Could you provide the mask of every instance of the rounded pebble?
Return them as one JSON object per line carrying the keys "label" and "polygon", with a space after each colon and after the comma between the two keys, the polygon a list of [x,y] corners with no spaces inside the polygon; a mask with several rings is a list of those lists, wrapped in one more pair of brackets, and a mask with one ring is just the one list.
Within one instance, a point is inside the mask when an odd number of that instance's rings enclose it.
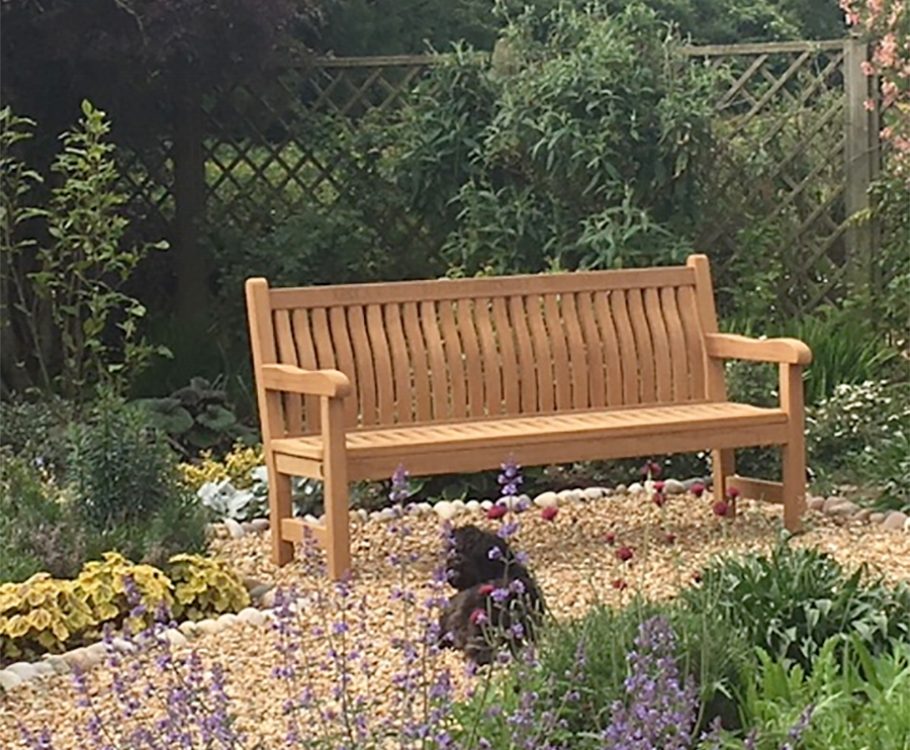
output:
{"label": "rounded pebble", "polygon": [[642,492],[644,488],[641,483],[636,482],[628,486],[627,492],[630,494],[637,494]]}
{"label": "rounded pebble", "polygon": [[257,518],[249,522],[251,527],[253,531],[257,533],[269,530],[270,526],[270,522],[268,518]]}
{"label": "rounded pebble", "polygon": [[10,672],[18,676],[23,682],[31,680],[38,676],[38,674],[33,664],[25,662],[16,662],[6,667],[6,671]]}
{"label": "rounded pebble", "polygon": [[888,512],[882,524],[884,529],[898,531],[903,530],[908,518],[907,514],[897,510]]}
{"label": "rounded pebble", "polygon": [[680,481],[672,478],[664,481],[664,492],[667,494],[683,494],[687,491],[685,485]]}
{"label": "rounded pebble", "polygon": [[815,496],[808,498],[807,505],[809,509],[817,511],[822,511],[825,503],[825,498]]}
{"label": "rounded pebble", "polygon": [[481,503],[477,500],[469,500],[465,505],[465,507],[468,512],[475,513],[479,512],[481,509]]}
{"label": "rounded pebble", "polygon": [[138,650],[137,649],[136,645],[130,641],[122,637],[115,637],[112,641],[112,645],[115,650],[121,653],[132,653]]}
{"label": "rounded pebble", "polygon": [[558,505],[558,497],[556,493],[551,491],[546,491],[534,498],[533,503],[540,508],[555,507]]}
{"label": "rounded pebble", "polygon": [[57,673],[53,666],[45,660],[36,662],[32,665],[34,669],[36,677],[49,677],[55,675]]}
{"label": "rounded pebble", "polygon": [[266,616],[258,609],[251,607],[246,607],[236,614],[240,621],[258,626],[265,624]]}
{"label": "rounded pebble", "polygon": [[625,494],[629,491],[626,485],[624,484],[620,484],[616,486],[615,490],[614,490],[616,494]]}
{"label": "rounded pebble", "polygon": [[445,521],[454,518],[458,513],[458,511],[451,502],[443,500],[438,502],[433,506],[433,510],[440,519]]}
{"label": "rounded pebble", "polygon": [[17,674],[7,669],[0,670],[0,687],[8,691],[17,687],[24,681]]}
{"label": "rounded pebble", "polygon": [[66,674],[70,672],[70,667],[62,656],[58,655],[52,655],[45,657],[44,662],[50,666],[56,674]]}
{"label": "rounded pebble", "polygon": [[195,637],[197,634],[197,622],[188,620],[183,622],[178,625],[178,630],[185,636],[189,638]]}
{"label": "rounded pebble", "polygon": [[166,641],[167,640],[170,645],[175,647],[179,647],[188,645],[187,637],[178,629],[174,628],[164,631],[162,635]]}
{"label": "rounded pebble", "polygon": [[223,525],[231,538],[236,539],[242,538],[245,534],[243,527],[236,520],[229,518],[225,518],[223,521]]}
{"label": "rounded pebble", "polygon": [[221,630],[217,621],[213,619],[206,619],[196,622],[196,631],[201,634],[215,634]]}
{"label": "rounded pebble", "polygon": [[593,501],[599,499],[604,496],[603,489],[598,487],[590,487],[583,490],[583,497],[587,500]]}
{"label": "rounded pebble", "polygon": [[493,506],[493,502],[490,500],[486,499],[481,502],[481,507],[484,511],[488,511]]}

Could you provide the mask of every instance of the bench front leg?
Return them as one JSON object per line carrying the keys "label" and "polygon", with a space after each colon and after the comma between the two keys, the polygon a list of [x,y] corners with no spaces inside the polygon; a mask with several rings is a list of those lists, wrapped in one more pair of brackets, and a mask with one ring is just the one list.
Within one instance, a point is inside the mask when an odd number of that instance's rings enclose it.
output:
{"label": "bench front leg", "polygon": [[348,501],[348,481],[344,406],[342,398],[321,397],[321,430],[324,452],[323,458],[325,538],[328,574],[332,580],[339,580],[351,574],[350,523]]}
{"label": "bench front leg", "polygon": [[782,447],[782,490],[784,509],[784,524],[787,531],[794,532],[799,530],[806,507],[806,455],[804,394],[802,374],[804,369],[801,365],[779,364],[779,376],[781,407],[788,415],[787,441]]}

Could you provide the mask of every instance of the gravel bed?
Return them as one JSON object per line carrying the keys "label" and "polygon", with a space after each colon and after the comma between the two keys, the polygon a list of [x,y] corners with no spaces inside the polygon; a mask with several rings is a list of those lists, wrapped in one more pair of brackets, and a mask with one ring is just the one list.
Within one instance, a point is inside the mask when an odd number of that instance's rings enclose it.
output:
{"label": "gravel bed", "polygon": [[[713,556],[725,552],[767,549],[777,537],[780,527],[780,508],[742,500],[734,522],[712,516],[710,493],[704,497],[674,496],[662,510],[640,496],[618,496],[561,505],[555,520],[545,521],[536,507],[523,515],[516,546],[527,551],[550,610],[557,618],[578,617],[597,602],[621,604],[638,591],[652,598],[668,598]],[[392,524],[374,519],[353,524],[352,538],[357,577],[352,586],[352,597],[363,602],[369,670],[352,674],[353,693],[369,697],[371,715],[378,718],[399,711],[391,677],[401,666],[401,654],[391,646],[391,639],[402,633],[401,603],[392,601],[392,588],[401,582],[386,558],[394,550],[419,553],[421,557],[408,570],[405,583],[420,590],[417,601],[422,601],[440,548],[439,518],[432,514],[407,519],[412,532],[403,542],[390,533]],[[281,713],[282,688],[270,674],[275,662],[271,628],[240,622],[220,632],[198,635],[189,646],[174,649],[178,655],[193,647],[205,661],[216,660],[224,666],[233,707],[241,711],[236,728],[248,736],[248,746],[279,747],[286,729]],[[865,562],[890,580],[910,580],[910,534],[895,533],[857,521],[810,512],[804,533],[795,542],[828,551],[849,568]],[[59,675],[34,680],[0,697],[0,748],[25,748],[16,726],[19,720],[34,728],[46,725],[54,730],[57,750],[82,747],[76,729],[84,725],[84,709],[76,709],[71,676]],[[298,561],[279,570],[268,561],[269,537],[266,532],[212,541],[213,552],[232,561],[242,576],[265,582],[298,586],[313,595],[330,595],[331,587],[312,572],[312,562]],[[109,675],[100,667],[87,676],[102,715],[114,708],[106,692]],[[441,660],[455,673],[456,690],[463,691],[470,683],[459,655],[448,651]],[[325,659],[325,640],[309,635],[307,645],[313,666],[320,667]],[[616,544],[630,546],[636,555],[630,565],[620,563],[605,536],[615,534]],[[331,669],[317,669],[316,688],[329,694],[336,683]],[[495,526],[479,512],[459,515],[453,522]],[[306,609],[299,615],[308,628],[325,624],[316,609]],[[612,585],[620,577],[629,584],[623,592]],[[667,533],[676,539],[668,544]]]}

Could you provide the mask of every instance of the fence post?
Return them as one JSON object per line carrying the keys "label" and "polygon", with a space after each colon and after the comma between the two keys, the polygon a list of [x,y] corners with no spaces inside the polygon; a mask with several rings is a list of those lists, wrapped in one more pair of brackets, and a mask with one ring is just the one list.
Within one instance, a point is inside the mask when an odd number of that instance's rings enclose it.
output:
{"label": "fence post", "polygon": [[207,263],[199,243],[199,229],[205,207],[205,164],[203,150],[203,119],[199,94],[189,85],[180,85],[176,96],[173,155],[174,159],[174,185],[175,209],[174,236],[175,251],[174,264],[177,284],[176,309],[181,321],[188,324],[203,323],[208,307]]}
{"label": "fence post", "polygon": [[[872,291],[873,271],[873,255],[875,251],[875,226],[870,216],[866,215],[857,221],[857,213],[867,213],[870,206],[869,188],[878,175],[879,163],[879,139],[877,109],[877,79],[864,73],[863,63],[869,61],[869,43],[859,38],[845,39],[844,82],[846,99],[845,136],[845,211],[849,223],[846,232],[847,264],[847,278],[851,295],[867,295]],[[867,101],[876,102],[874,109],[867,109]]]}

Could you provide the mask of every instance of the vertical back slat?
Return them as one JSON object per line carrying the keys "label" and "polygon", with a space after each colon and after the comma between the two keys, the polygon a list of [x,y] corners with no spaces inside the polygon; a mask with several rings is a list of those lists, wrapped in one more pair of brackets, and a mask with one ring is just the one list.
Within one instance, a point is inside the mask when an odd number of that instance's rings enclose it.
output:
{"label": "vertical back slat", "polygon": [[370,347],[372,351],[377,388],[379,423],[385,425],[394,424],[395,402],[393,383],[392,363],[380,304],[369,304],[366,309],[366,318],[368,335],[370,340]]}
{"label": "vertical back slat", "polygon": [[670,345],[673,380],[674,401],[687,401],[691,399],[688,370],[686,342],[673,288],[665,287],[660,290],[661,307],[667,327]]}
{"label": "vertical back slat", "polygon": [[654,351],[645,308],[642,298],[642,290],[636,289],[628,289],[626,293],[628,308],[636,345],[639,374],[641,403],[655,403],[657,399]]}
{"label": "vertical back slat", "polygon": [[492,307],[501,362],[501,366],[505,413],[513,415],[520,413],[521,401],[519,386],[519,370],[514,333],[510,323],[505,298],[498,297],[493,300]]}
{"label": "vertical back slat", "polygon": [[581,325],[588,358],[588,365],[586,369],[589,375],[589,402],[591,407],[603,407],[606,403],[606,392],[605,367],[603,358],[604,350],[599,330],[594,315],[594,309],[590,292],[576,295],[577,305],[581,320]]}
{"label": "vertical back slat", "polygon": [[[335,352],[338,369],[348,377],[357,392],[357,373],[350,335],[347,324],[347,319],[344,308],[340,306],[335,306],[328,309],[328,320],[331,337]],[[355,395],[345,399],[344,411],[346,426],[353,427],[357,425],[359,416],[358,412],[359,400]]]}
{"label": "vertical back slat", "polygon": [[431,389],[429,375],[429,366],[426,348],[420,323],[419,311],[416,303],[408,302],[403,307],[404,326],[410,354],[410,364],[413,376],[415,419],[420,422],[429,422],[432,418],[432,412]]}
{"label": "vertical back slat", "polygon": [[358,304],[347,308],[348,327],[351,337],[357,374],[356,384],[361,414],[361,424],[365,426],[376,425],[378,421],[376,389],[375,375],[372,356],[363,307]]}
{"label": "vertical back slat", "polygon": [[682,320],[688,354],[688,359],[691,383],[690,397],[697,399],[707,398],[706,387],[706,379],[704,363],[704,343],[701,335],[696,296],[693,287],[685,286],[679,288],[677,292],[677,299]]}
{"label": "vertical back slat", "polygon": [[626,304],[626,296],[624,290],[613,290],[609,293],[610,307],[618,338],[620,357],[620,366],[622,371],[623,393],[622,404],[627,405],[639,404],[639,385],[637,357],[634,335]]}
{"label": "vertical back slat", "polygon": [[491,301],[487,298],[479,298],[474,301],[474,318],[480,342],[483,364],[485,403],[491,417],[505,413],[502,395],[502,368],[490,313]]}
{"label": "vertical back slat", "polygon": [[544,298],[546,321],[551,341],[554,360],[553,369],[555,376],[556,408],[560,410],[572,409],[572,394],[571,373],[565,335],[566,337],[559,301],[556,295],[548,294]]}
{"label": "vertical back slat", "polygon": [[402,313],[401,305],[394,303],[383,305],[385,327],[387,332],[394,377],[394,394],[396,417],[397,422],[404,423],[410,423],[414,421],[414,400],[412,392],[411,370],[407,344],[404,334],[401,317]]}
{"label": "vertical back slat", "polygon": [[541,309],[544,300],[537,296],[528,296],[523,299],[531,335],[537,394],[537,411],[547,413],[555,411],[553,367],[554,363],[554,355],[550,346],[550,339]]}
{"label": "vertical back slat", "polygon": [[466,382],[461,341],[454,315],[454,303],[450,301],[444,301],[439,304],[442,339],[448,367],[451,402],[451,416],[458,418],[464,418],[468,415]]}
{"label": "vertical back slat", "polygon": [[426,343],[430,374],[430,383],[432,391],[433,419],[446,419],[449,415],[449,385],[442,341],[438,323],[436,305],[431,301],[420,302],[420,320]]}
{"label": "vertical back slat", "polygon": [[604,345],[605,354],[607,385],[607,406],[621,406],[623,402],[623,374],[620,362],[619,338],[614,323],[610,307],[609,293],[596,293],[593,298],[595,314],[601,331],[601,339]]}
{"label": "vertical back slat", "polygon": [[[274,311],[274,325],[278,357],[280,362],[297,366],[305,366],[300,363],[294,339],[293,330],[289,312],[285,310]],[[301,395],[286,393],[281,395],[282,401],[282,406],[288,434],[294,435],[303,433],[304,404],[306,407],[306,415],[318,414],[318,398],[308,397],[305,405]]]}
{"label": "vertical back slat", "polygon": [[538,408],[534,355],[527,323],[525,310],[522,296],[513,296],[508,299],[511,327],[514,332],[518,358],[518,378],[520,382],[520,391],[521,397],[520,412],[525,413],[535,413]]}
{"label": "vertical back slat", "polygon": [[669,339],[663,315],[660,294],[657,288],[647,288],[644,294],[644,302],[650,324],[654,353],[657,395],[658,401],[662,403],[671,403],[673,399],[672,374]]}
{"label": "vertical back slat", "polygon": [[585,409],[590,405],[589,386],[589,372],[591,368],[587,360],[587,353],[579,319],[576,300],[576,295],[567,293],[561,296],[562,317],[568,348],[568,359],[570,368],[571,402],[572,408],[579,409]]}
{"label": "vertical back slat", "polygon": [[456,307],[458,329],[463,348],[465,365],[467,373],[468,407],[468,413],[473,417],[480,417],[486,414],[484,388],[483,358],[481,357],[478,337],[474,321],[475,317],[474,308],[478,302],[474,300],[461,300]]}

